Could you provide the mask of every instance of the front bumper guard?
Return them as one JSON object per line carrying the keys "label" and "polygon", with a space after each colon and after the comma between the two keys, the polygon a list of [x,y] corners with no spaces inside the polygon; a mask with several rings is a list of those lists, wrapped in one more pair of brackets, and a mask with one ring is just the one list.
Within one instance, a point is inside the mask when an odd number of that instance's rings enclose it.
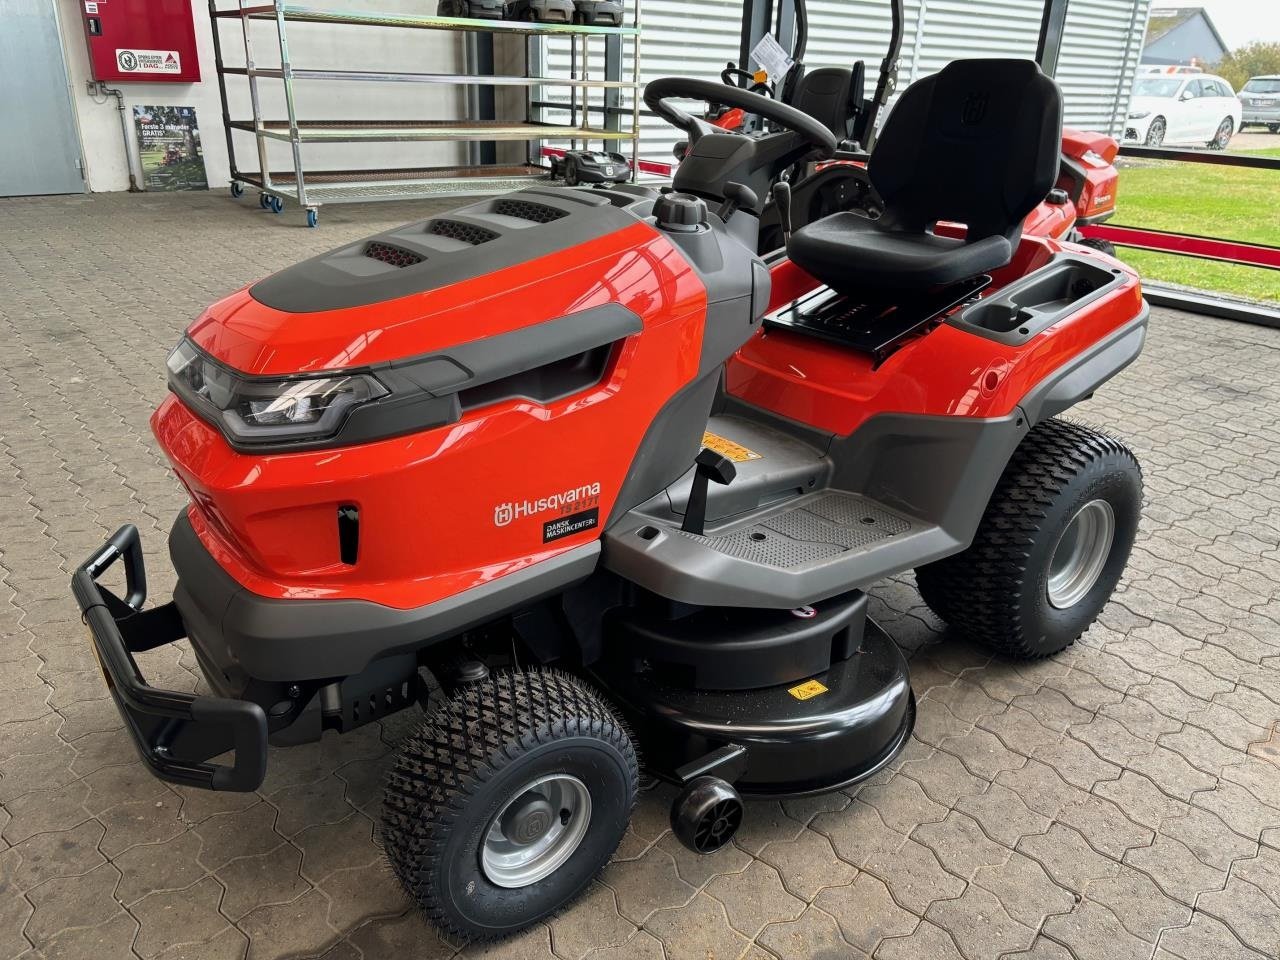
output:
{"label": "front bumper guard", "polygon": [[[144,611],[146,584],[144,561],[137,528],[131,523],[120,528],[100,549],[76,569],[72,578],[72,589],[114,701],[125,720],[139,754],[158,778],[174,783],[221,791],[252,791],[262,784],[266,771],[268,723],[262,707],[254,702],[160,689],[147,684],[132,655],[184,639],[187,631],[173,602]],[[123,600],[96,581],[121,558],[125,566],[126,595]],[[234,750],[233,765],[208,761],[230,750]]]}

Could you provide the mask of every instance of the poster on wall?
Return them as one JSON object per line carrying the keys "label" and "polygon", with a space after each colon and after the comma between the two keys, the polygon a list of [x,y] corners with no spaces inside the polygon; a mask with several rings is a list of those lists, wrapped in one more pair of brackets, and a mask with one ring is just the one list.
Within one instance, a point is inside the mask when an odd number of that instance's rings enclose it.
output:
{"label": "poster on wall", "polygon": [[148,106],[134,105],[133,112],[145,190],[167,191],[208,189],[195,110],[184,106]]}

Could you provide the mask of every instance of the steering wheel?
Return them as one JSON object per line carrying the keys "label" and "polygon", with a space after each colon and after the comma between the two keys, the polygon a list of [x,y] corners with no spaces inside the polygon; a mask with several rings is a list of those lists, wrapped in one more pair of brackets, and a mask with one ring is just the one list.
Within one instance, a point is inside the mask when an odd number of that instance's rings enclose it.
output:
{"label": "steering wheel", "polygon": [[687,133],[691,147],[703,136],[710,133],[725,134],[724,130],[689,114],[668,102],[675,98],[701,100],[739,108],[771,121],[798,135],[814,149],[815,159],[826,159],[834,155],[837,147],[835,136],[824,124],[800,110],[766,96],[737,87],[706,80],[682,77],[667,77],[650,82],[644,92],[644,103],[658,116]]}

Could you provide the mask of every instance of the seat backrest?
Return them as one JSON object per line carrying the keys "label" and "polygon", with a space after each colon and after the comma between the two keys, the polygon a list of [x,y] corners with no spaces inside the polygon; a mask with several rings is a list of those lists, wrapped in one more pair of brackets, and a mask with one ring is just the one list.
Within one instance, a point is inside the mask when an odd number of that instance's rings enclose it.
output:
{"label": "seat backrest", "polygon": [[914,83],[904,92],[889,116],[869,160],[868,176],[884,203],[883,225],[896,229],[925,230],[941,219],[967,224],[969,242],[997,234],[1016,239],[1024,218],[1049,193],[1058,175],[1062,130],[1062,95],[1055,82],[1043,74],[1035,61],[1015,59],[973,59],[953,61],[937,74]]}
{"label": "seat backrest", "polygon": [[791,97],[790,104],[818,120],[830,129],[839,142],[852,137],[854,122],[862,94],[861,83],[855,83],[856,69],[833,67],[824,67],[806,71],[803,75]]}

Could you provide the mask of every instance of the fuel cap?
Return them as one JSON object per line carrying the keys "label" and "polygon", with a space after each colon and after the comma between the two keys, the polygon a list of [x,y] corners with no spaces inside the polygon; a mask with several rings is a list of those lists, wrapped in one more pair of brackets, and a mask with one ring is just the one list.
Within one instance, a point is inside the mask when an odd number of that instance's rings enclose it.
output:
{"label": "fuel cap", "polygon": [[653,210],[657,226],[661,229],[677,232],[693,232],[707,222],[707,206],[703,200],[693,195],[673,192],[659,196],[654,205]]}

